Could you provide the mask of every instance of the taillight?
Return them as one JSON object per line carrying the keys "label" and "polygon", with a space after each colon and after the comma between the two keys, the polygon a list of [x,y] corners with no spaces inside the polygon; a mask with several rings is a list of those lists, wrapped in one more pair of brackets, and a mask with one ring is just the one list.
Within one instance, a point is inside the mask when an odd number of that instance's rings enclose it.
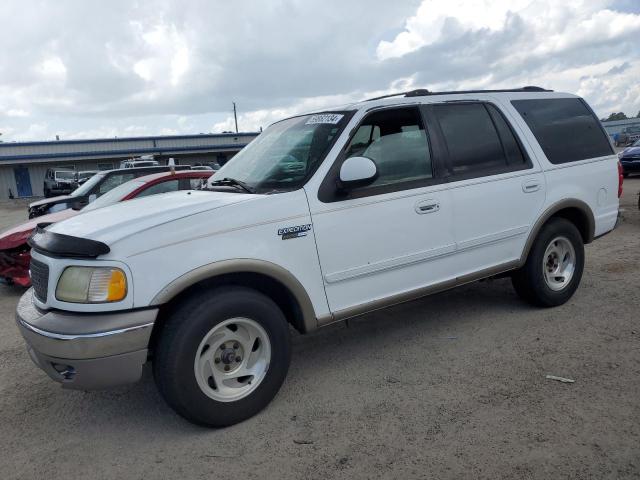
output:
{"label": "taillight", "polygon": [[624,179],[623,172],[623,168],[620,162],[620,161],[617,162],[618,168],[618,177],[619,181],[618,190],[618,197],[619,199],[622,195],[623,191],[623,177]]}

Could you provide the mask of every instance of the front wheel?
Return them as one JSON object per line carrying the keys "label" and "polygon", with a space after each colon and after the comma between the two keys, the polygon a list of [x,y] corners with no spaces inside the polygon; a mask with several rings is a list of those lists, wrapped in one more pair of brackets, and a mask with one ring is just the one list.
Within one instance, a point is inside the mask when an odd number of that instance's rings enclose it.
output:
{"label": "front wheel", "polygon": [[271,299],[254,290],[242,287],[222,287],[212,291],[207,291],[191,296],[176,309],[161,332],[154,358],[154,376],[161,394],[174,410],[189,421],[207,426],[222,427],[240,422],[258,413],[275,397],[286,376],[290,361],[290,338],[288,325],[282,312]]}
{"label": "front wheel", "polygon": [[562,305],[569,300],[579,286],[584,267],[584,247],[582,237],[574,224],[563,218],[553,218],[543,226],[530,251],[525,265],[512,275],[512,283],[519,296],[533,305],[544,307],[550,307]]}

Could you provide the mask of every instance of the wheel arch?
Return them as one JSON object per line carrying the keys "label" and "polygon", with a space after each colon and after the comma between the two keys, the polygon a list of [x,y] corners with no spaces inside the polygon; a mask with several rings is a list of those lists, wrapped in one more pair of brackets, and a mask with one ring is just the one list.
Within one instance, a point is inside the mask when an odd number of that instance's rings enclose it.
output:
{"label": "wheel arch", "polygon": [[521,264],[525,263],[534,242],[543,226],[551,219],[557,217],[566,219],[573,223],[578,229],[585,244],[593,242],[595,231],[595,218],[593,212],[586,202],[576,199],[564,199],[548,207],[538,219],[530,232],[520,259]]}
{"label": "wheel arch", "polygon": [[304,287],[292,273],[282,267],[267,261],[251,259],[234,259],[216,262],[199,267],[186,273],[174,280],[155,295],[150,304],[154,306],[160,306],[160,311],[158,317],[160,329],[163,320],[177,302],[186,295],[223,285],[237,285],[252,288],[265,294],[274,300],[283,311],[288,322],[301,333],[306,333],[317,328],[317,320],[313,305]]}

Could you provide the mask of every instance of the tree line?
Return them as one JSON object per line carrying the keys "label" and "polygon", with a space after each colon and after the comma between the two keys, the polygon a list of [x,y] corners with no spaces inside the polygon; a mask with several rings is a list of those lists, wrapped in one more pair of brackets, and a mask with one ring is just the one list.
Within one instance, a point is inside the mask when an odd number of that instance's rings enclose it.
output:
{"label": "tree line", "polygon": [[600,119],[602,122],[619,120],[623,120],[631,118],[640,118],[640,110],[636,115],[635,117],[627,117],[627,115],[623,112],[618,112],[612,113],[606,118],[602,118]]}

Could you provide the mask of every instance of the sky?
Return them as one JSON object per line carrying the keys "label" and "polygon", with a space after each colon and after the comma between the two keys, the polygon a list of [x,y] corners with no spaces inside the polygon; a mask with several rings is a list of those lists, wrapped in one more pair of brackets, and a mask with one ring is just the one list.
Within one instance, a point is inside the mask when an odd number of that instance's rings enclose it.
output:
{"label": "sky", "polygon": [[347,0],[270,0],[261,2],[244,0],[109,0],[3,0],[0,10],[0,141],[17,141],[92,138],[233,131],[232,101],[237,103],[240,131],[254,131],[286,116],[331,107],[387,93],[420,88],[439,90],[515,87],[533,85],[582,95],[601,118],[619,110],[633,117],[640,111],[640,0]]}

